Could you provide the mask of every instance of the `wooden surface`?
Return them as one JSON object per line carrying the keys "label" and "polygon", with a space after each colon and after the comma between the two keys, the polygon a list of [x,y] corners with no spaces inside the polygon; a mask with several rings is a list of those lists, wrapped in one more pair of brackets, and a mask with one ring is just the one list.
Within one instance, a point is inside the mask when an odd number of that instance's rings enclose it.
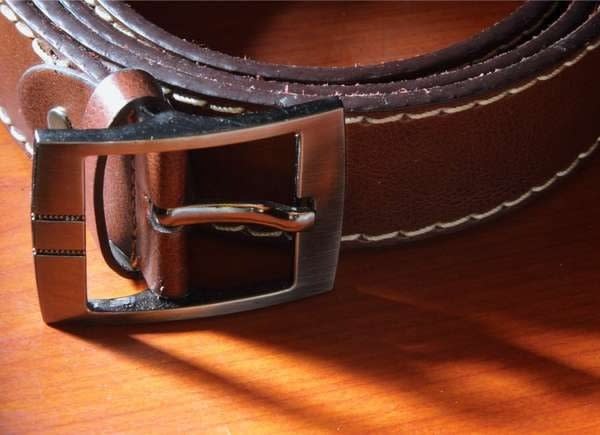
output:
{"label": "wooden surface", "polygon": [[[0,433],[259,433],[512,432],[600,432],[600,227],[600,159],[591,159],[574,176],[532,204],[504,218],[468,232],[397,248],[343,253],[335,290],[323,296],[259,311],[211,319],[131,327],[79,326],[62,330],[50,328],[40,320],[34,284],[29,227],[29,191],[30,163],[2,130],[0,137],[1,150],[0,289],[3,301],[0,328]],[[91,262],[92,281],[104,276],[99,262]]]}

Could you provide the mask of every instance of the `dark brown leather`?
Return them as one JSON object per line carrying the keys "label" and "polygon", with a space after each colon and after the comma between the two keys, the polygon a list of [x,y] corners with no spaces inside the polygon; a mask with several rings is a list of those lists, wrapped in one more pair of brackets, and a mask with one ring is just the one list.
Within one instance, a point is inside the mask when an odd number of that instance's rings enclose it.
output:
{"label": "dark brown leather", "polygon": [[[363,38],[344,38],[342,47],[324,42],[354,21],[372,34],[379,26],[359,23],[362,16],[375,20],[389,13],[385,20],[421,19],[410,5],[357,5],[359,12],[348,13],[344,4],[294,5],[244,5],[246,16],[240,19],[240,4],[217,8],[199,3],[181,5],[127,4],[102,0],[83,3],[63,0],[55,2],[7,0],[2,6],[6,19],[0,19],[0,75],[0,104],[10,116],[9,129],[24,143],[31,143],[33,129],[44,127],[46,111],[53,106],[65,106],[75,128],[83,128],[82,115],[95,86],[112,72],[126,67],[147,71],[168,90],[167,99],[178,109],[205,115],[224,115],[290,105],[334,95],[341,97],[347,112],[347,184],[343,240],[348,244],[383,244],[407,241],[459,229],[501,215],[543,192],[572,171],[595,148],[600,130],[597,119],[600,114],[600,16],[596,2],[469,5],[471,13],[509,13],[497,23],[471,36],[461,35],[404,60],[389,60],[395,55],[403,55],[403,41],[380,37],[369,52]],[[283,270],[280,280],[289,276],[289,259],[278,254],[283,240],[257,241],[243,233],[226,249],[213,244],[214,228],[160,234],[148,226],[145,193],[160,207],[171,207],[217,195],[223,200],[286,197],[290,172],[284,151],[279,156],[269,144],[256,144],[233,155],[220,151],[139,158],[133,167],[122,161],[109,162],[105,183],[105,211],[110,238],[140,269],[149,286],[166,296],[179,297],[189,289],[232,282],[230,270],[215,270],[198,259],[209,255],[223,260],[245,249],[249,254],[235,258],[239,275],[256,277],[274,270]],[[277,26],[277,17],[289,14],[291,23],[307,19],[320,20],[310,8],[320,8],[327,18],[314,32],[315,44],[308,42],[286,61],[308,58],[304,66],[268,63],[285,60],[285,49],[269,50],[273,46],[285,46],[287,26]],[[167,27],[183,22],[181,36],[202,41],[202,32],[228,25],[228,13],[242,36],[232,34],[223,47],[238,55],[247,47],[260,61],[214,51],[174,35],[147,20],[145,16]],[[251,258],[257,251],[265,251],[259,262]],[[194,25],[201,18],[214,27]],[[264,38],[253,44],[253,31]],[[422,39],[430,37],[428,29],[422,28]],[[372,64],[357,66],[351,63],[365,61]],[[293,47],[302,47],[300,36]],[[374,57],[387,61],[373,64]],[[381,40],[392,48],[383,50]]]}

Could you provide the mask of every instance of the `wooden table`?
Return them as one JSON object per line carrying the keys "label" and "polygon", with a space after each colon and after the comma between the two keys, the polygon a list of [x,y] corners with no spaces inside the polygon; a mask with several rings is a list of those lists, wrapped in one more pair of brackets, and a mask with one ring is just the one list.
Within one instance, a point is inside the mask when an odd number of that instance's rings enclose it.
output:
{"label": "wooden table", "polygon": [[[30,163],[4,131],[0,135],[1,152],[0,287],[3,305],[0,320],[0,433],[285,433],[479,432],[600,431],[600,159],[589,159],[575,175],[533,203],[504,218],[467,232],[396,248],[342,253],[336,289],[325,295],[269,309],[211,319],[129,327],[75,326],[62,330],[45,326],[39,316],[32,266],[29,218]],[[91,281],[107,276],[99,261],[91,261]]]}

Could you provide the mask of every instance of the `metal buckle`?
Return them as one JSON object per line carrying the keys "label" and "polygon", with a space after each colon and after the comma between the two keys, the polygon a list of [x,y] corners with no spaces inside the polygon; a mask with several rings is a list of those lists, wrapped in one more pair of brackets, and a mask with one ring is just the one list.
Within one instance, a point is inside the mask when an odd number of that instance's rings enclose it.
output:
{"label": "metal buckle", "polygon": [[[40,307],[46,324],[75,319],[105,320],[119,322],[160,321],[204,317],[248,310],[289,301],[329,290],[333,287],[340,245],[345,181],[344,116],[339,100],[323,100],[268,112],[236,116],[235,122],[225,122],[221,119],[194,116],[172,111],[157,114],[138,124],[99,130],[40,130],[36,132],[33,179],[32,210],[33,253]],[[181,302],[161,299],[148,290],[130,296],[112,299],[88,300],[86,274],[84,160],[87,156],[135,154],[189,150],[232,145],[292,133],[296,133],[298,152],[296,198],[310,198],[313,208],[284,206],[277,204],[206,204],[167,210],[154,210],[152,218],[162,225],[177,225],[200,222],[244,222],[264,224],[296,232],[294,247],[294,275],[292,285],[288,288],[254,296],[201,305],[188,301]]]}

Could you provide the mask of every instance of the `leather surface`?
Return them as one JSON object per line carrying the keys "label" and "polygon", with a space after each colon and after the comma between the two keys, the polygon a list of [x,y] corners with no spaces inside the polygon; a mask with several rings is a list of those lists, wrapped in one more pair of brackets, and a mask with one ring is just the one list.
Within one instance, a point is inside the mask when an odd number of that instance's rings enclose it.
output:
{"label": "leather surface", "polygon": [[[347,112],[347,191],[343,239],[349,243],[385,244],[411,240],[455,230],[501,215],[555,184],[591,152],[599,136],[600,82],[596,79],[600,68],[600,17],[596,2],[553,3],[528,1],[494,25],[441,49],[400,60],[359,66],[328,66],[276,64],[233,56],[179,38],[145,19],[139,12],[152,16],[147,6],[108,2],[22,2],[10,0],[3,4],[8,19],[0,21],[1,35],[0,62],[4,79],[0,86],[0,104],[10,115],[10,125],[30,144],[33,130],[44,126],[46,109],[58,105],[66,107],[75,127],[83,127],[81,117],[94,86],[111,72],[124,68],[139,68],[152,74],[166,90],[170,102],[178,109],[206,115],[225,115],[295,104],[332,95],[341,97]],[[207,254],[196,243],[206,238],[205,229],[158,235],[146,224],[143,195],[149,193],[154,203],[165,208],[205,198],[215,191],[230,201],[244,195],[252,198],[279,195],[270,188],[292,174],[281,166],[283,155],[257,151],[246,154],[233,173],[231,158],[217,152],[209,157],[198,152],[136,159],[135,166],[114,163],[107,169],[105,210],[110,237],[128,256],[137,255],[148,286],[169,296],[183,296],[189,287],[202,287],[202,278],[215,272],[193,260]],[[258,242],[241,233],[234,243],[279,243],[275,240]],[[236,264],[254,264],[251,247],[247,255],[236,259]],[[251,184],[256,173],[278,174]],[[231,272],[227,269],[214,278],[215,283]],[[265,262],[281,269],[280,260]],[[252,276],[265,270],[250,267]],[[134,219],[132,206],[132,196],[137,207]]]}

